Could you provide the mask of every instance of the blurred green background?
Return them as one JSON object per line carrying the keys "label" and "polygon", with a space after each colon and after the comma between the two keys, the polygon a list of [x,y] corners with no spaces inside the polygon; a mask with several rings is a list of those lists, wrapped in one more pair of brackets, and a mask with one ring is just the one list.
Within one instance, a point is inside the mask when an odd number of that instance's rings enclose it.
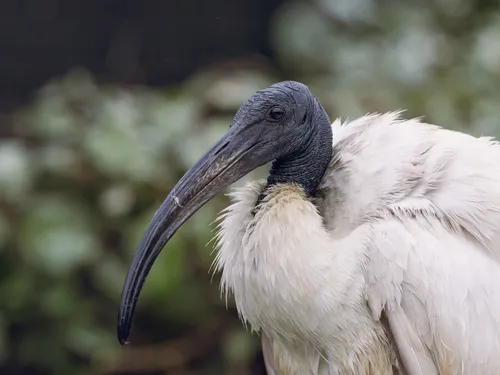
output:
{"label": "blurred green background", "polygon": [[[139,239],[156,208],[185,171],[226,130],[237,107],[255,91],[280,80],[293,79],[306,83],[327,109],[331,117],[355,117],[373,111],[407,109],[405,116],[424,116],[426,121],[479,135],[500,136],[500,6],[498,1],[447,0],[216,0],[212,1],[2,0],[0,12],[0,374],[17,375],[115,374],[158,375],[264,374],[258,338],[243,329],[231,300],[227,309],[218,292],[218,277],[210,278],[212,222],[228,201],[222,193],[185,224],[160,256],[146,283],[137,310],[130,346],[120,348],[115,337],[116,316],[122,284]],[[264,167],[245,179],[257,178],[266,172]]]}

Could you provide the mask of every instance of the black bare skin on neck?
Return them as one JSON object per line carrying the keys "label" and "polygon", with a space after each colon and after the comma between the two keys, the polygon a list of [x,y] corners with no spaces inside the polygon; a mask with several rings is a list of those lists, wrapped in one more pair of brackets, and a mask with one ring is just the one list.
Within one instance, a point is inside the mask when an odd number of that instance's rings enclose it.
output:
{"label": "black bare skin on neck", "polygon": [[265,188],[260,195],[257,202],[258,205],[264,197],[269,188],[278,184],[287,183],[294,183],[302,187],[307,196],[311,198],[316,196],[317,188],[323,177],[331,159],[332,151],[332,130],[329,118],[325,110],[317,100],[313,98],[311,105],[305,115],[303,121],[307,123],[299,125],[310,127],[302,142],[302,146],[298,150],[273,161]]}

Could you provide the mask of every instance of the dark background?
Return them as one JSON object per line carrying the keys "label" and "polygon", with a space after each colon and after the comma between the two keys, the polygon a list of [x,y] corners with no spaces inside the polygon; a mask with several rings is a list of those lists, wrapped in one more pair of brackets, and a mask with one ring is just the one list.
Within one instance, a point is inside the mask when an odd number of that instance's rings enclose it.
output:
{"label": "dark background", "polygon": [[269,25],[273,12],[284,0],[229,1],[225,0],[199,1],[195,0],[177,1],[150,0],[146,1],[118,0],[2,0],[0,7],[0,94],[3,102],[12,103],[25,99],[36,89],[55,76],[62,75],[75,66],[85,67],[101,82],[116,82],[130,84],[143,84],[156,87],[180,83],[197,70],[207,65],[233,58],[241,58],[259,53],[273,58],[273,52],[269,42]]}
{"label": "dark background", "polygon": [[[426,121],[475,134],[500,136],[500,4],[496,1],[448,0],[284,0],[140,1],[122,0],[0,0],[0,374],[17,375],[117,374],[156,375],[264,374],[258,338],[243,328],[230,298],[227,308],[218,291],[218,277],[210,278],[212,222],[228,200],[222,193],[190,219],[167,246],[150,274],[139,303],[130,345],[120,348],[115,337],[116,316],[122,283],[140,237],[156,208],[181,176],[227,128],[238,106],[258,89],[287,78],[305,82],[328,110],[331,118],[359,116],[372,111],[407,109],[404,116],[424,116]],[[266,175],[263,167],[237,184]]]}

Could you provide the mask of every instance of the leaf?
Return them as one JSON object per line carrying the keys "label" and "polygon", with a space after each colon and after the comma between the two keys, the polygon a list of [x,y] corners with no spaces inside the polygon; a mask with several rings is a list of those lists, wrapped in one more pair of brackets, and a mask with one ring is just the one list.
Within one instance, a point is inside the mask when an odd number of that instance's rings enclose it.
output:
{"label": "leaf", "polygon": [[29,152],[23,143],[19,141],[12,141],[2,140],[0,143],[0,198],[12,201],[19,201],[30,189],[32,185],[34,170],[32,161]]}
{"label": "leaf", "polygon": [[90,218],[86,215],[84,207],[76,201],[54,196],[45,196],[37,199],[22,221],[19,231],[22,254],[27,261],[51,275],[59,277],[67,276],[72,271],[77,268],[90,263],[98,256],[100,247],[90,222]]}

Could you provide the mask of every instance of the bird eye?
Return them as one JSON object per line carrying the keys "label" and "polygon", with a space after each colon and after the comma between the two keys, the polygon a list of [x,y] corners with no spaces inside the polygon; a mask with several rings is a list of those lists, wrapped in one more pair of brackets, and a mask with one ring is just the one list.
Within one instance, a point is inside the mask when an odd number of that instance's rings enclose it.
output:
{"label": "bird eye", "polygon": [[270,119],[274,121],[278,121],[282,119],[285,115],[285,112],[283,108],[279,107],[274,107],[272,108],[271,108],[268,114],[268,117],[270,117]]}

